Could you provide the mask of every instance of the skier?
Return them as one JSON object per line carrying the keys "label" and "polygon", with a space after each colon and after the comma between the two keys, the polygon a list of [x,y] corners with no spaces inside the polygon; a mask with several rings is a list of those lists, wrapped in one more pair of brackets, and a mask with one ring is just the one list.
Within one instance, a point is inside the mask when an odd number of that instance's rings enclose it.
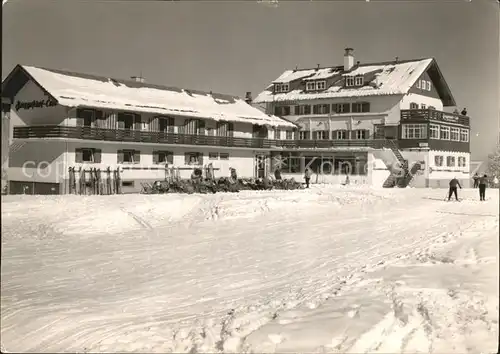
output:
{"label": "skier", "polygon": [[479,189],[480,201],[485,201],[485,193],[487,182],[487,176],[485,173],[479,180]]}
{"label": "skier", "polygon": [[473,183],[473,188],[478,188],[479,182],[479,178],[480,178],[478,174],[479,173],[475,173],[475,175],[473,177],[474,185]]}
{"label": "skier", "polygon": [[304,177],[306,184],[306,188],[309,188],[311,176],[312,174],[312,170],[311,172],[310,168],[306,168],[305,174]]}
{"label": "skier", "polygon": [[461,190],[462,188],[458,180],[457,180],[455,176],[449,183],[449,190],[448,201],[450,201],[453,194],[455,195],[455,198],[458,202],[457,190],[457,186],[460,187]]}

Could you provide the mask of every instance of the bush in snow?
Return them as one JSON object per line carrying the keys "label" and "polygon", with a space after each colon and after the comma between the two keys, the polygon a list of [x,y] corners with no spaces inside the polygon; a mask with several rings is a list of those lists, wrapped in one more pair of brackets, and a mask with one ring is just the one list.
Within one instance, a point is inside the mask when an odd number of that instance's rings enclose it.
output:
{"label": "bush in snow", "polygon": [[488,156],[488,166],[486,174],[487,174],[491,181],[495,177],[500,180],[500,146],[497,146],[496,151]]}

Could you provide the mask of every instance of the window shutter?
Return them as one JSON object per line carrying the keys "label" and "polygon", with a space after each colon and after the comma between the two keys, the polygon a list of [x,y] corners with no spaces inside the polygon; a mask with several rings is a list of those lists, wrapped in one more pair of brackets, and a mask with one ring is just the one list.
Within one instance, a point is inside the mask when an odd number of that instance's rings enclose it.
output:
{"label": "window shutter", "polygon": [[318,138],[318,131],[313,131],[312,134],[312,140],[317,140]]}
{"label": "window shutter", "polygon": [[124,154],[123,150],[118,150],[117,153],[117,163],[123,163],[124,158]]}
{"label": "window shutter", "polygon": [[153,164],[158,164],[159,162],[159,152],[157,151],[153,151],[152,155],[153,157]]}
{"label": "window shutter", "polygon": [[294,107],[294,111],[295,115],[300,115],[300,106],[297,105]]}
{"label": "window shutter", "polygon": [[232,122],[228,122],[228,133],[230,137],[233,137],[234,135],[234,124]]}
{"label": "window shutter", "polygon": [[349,103],[345,103],[344,105],[343,103],[343,113],[349,113],[350,111],[350,105]]}
{"label": "window shutter", "polygon": [[205,135],[206,123],[204,120],[199,120],[198,127],[198,134],[201,135]]}
{"label": "window shutter", "polygon": [[359,130],[352,130],[351,133],[350,139],[356,139],[357,135],[357,131]]}
{"label": "window shutter", "polygon": [[368,102],[364,102],[362,105],[362,111],[365,112],[370,112],[370,103]]}
{"label": "window shutter", "polygon": [[178,128],[178,134],[185,134],[185,126],[183,125],[179,125]]}
{"label": "window shutter", "polygon": [[140,151],[138,150],[134,150],[134,155],[133,159],[134,163],[140,163]]}
{"label": "window shutter", "polygon": [[199,153],[198,156],[199,165],[203,166],[203,160],[204,156],[203,153]]}
{"label": "window shutter", "polygon": [[190,153],[185,153],[185,165],[189,165],[190,159],[190,155],[191,157]]}
{"label": "window shutter", "polygon": [[93,158],[94,156],[94,162],[97,163],[101,163],[101,157],[102,153],[101,149],[94,149],[93,154],[94,154]]}
{"label": "window shutter", "polygon": [[174,156],[173,152],[169,151],[167,151],[166,154],[166,160],[168,164],[173,164],[174,160]]}
{"label": "window shutter", "polygon": [[82,163],[83,161],[83,154],[82,149],[75,149],[75,163]]}

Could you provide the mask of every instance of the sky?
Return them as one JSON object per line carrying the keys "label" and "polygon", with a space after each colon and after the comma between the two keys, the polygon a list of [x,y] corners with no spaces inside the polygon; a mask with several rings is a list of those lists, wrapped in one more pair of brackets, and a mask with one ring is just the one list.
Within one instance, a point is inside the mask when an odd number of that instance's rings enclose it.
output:
{"label": "sky", "polygon": [[84,0],[10,0],[3,6],[2,57],[2,81],[16,64],[33,65],[120,78],[141,75],[151,83],[245,96],[248,90],[255,96],[286,69],[335,65],[342,65],[345,46],[354,48],[355,61],[369,62],[428,57],[435,57],[456,99],[459,110],[466,107],[471,118],[471,146],[473,158],[482,160],[495,148],[500,126],[499,88],[500,76],[500,24],[499,5],[493,0],[369,1],[280,1],[277,9],[262,5],[253,0],[212,2],[208,1]]}

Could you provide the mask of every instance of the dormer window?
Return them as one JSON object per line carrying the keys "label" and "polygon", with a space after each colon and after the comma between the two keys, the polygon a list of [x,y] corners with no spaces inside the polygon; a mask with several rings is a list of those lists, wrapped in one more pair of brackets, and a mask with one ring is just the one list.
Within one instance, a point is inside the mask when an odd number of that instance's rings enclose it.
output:
{"label": "dormer window", "polygon": [[316,90],[324,90],[326,87],[326,82],[324,81],[317,81],[316,84]]}
{"label": "dormer window", "polygon": [[287,83],[285,84],[276,84],[274,85],[275,91],[275,93],[285,93],[289,91],[289,84]]}
{"label": "dormer window", "polygon": [[306,82],[306,91],[312,91],[316,90],[316,82]]}
{"label": "dormer window", "polygon": [[364,80],[363,76],[347,76],[345,79],[345,86],[348,87],[352,87],[363,86],[364,82]]}

